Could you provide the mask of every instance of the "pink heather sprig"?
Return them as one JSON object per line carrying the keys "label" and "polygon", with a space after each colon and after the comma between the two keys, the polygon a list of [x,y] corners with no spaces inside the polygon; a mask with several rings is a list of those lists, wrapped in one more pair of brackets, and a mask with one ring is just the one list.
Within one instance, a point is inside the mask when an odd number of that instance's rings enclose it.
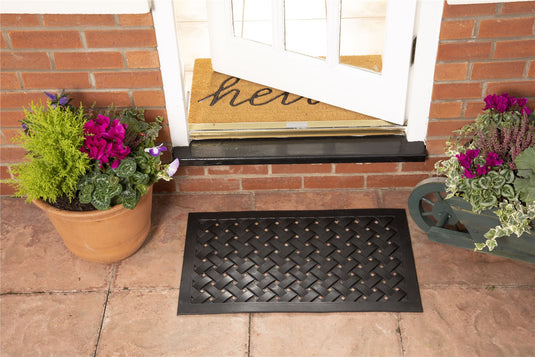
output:
{"label": "pink heather sprig", "polygon": [[118,167],[122,159],[126,158],[130,152],[130,148],[124,145],[126,126],[117,119],[111,121],[110,118],[99,114],[97,117],[86,122],[84,126],[85,139],[81,151],[87,153],[90,158],[98,161],[100,169],[104,164],[108,164],[112,160],[110,167],[114,169]]}
{"label": "pink heather sprig", "polygon": [[506,92],[501,95],[495,95],[497,94],[488,95],[484,100],[486,104],[483,110],[491,109],[501,113],[511,110],[517,110],[523,114],[523,115],[528,116],[532,111],[526,106],[527,102],[527,98],[519,98],[510,96]]}
{"label": "pink heather sprig", "polygon": [[474,136],[473,141],[476,147],[484,154],[495,152],[501,157],[510,169],[515,170],[517,166],[513,163],[516,156],[529,147],[535,145],[535,125],[530,122],[527,116],[523,115],[518,122],[512,122],[505,125],[500,129],[495,125],[478,130]]}

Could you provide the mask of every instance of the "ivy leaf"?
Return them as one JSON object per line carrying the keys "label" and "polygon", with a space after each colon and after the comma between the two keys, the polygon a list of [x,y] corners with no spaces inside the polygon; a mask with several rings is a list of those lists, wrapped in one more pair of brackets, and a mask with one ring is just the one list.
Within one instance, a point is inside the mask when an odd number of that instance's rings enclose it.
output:
{"label": "ivy leaf", "polygon": [[485,248],[486,244],[484,243],[475,243],[475,249],[473,250],[478,251],[479,251]]}
{"label": "ivy leaf", "polygon": [[496,248],[497,244],[496,240],[486,240],[486,246],[488,247],[489,251],[495,250],[493,249]]}

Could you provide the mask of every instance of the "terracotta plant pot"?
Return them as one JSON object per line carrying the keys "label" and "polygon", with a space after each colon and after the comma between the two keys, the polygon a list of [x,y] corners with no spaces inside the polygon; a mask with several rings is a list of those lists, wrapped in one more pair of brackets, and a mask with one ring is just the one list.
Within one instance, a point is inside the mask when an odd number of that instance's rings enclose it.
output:
{"label": "terracotta plant pot", "polygon": [[46,213],[63,240],[65,245],[73,254],[87,261],[102,263],[114,263],[122,260],[133,254],[141,247],[149,233],[151,227],[152,185],[140,200],[134,210],[125,209],[121,204],[104,211],[98,211],[76,212],[57,209],[40,200],[33,201],[35,205],[42,209]]}

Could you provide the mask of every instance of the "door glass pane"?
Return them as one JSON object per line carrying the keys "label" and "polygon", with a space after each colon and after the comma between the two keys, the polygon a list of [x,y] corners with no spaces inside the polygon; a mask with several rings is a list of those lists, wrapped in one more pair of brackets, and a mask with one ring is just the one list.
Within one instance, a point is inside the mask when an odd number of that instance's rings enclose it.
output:
{"label": "door glass pane", "polygon": [[370,70],[376,72],[381,72],[382,68],[382,58],[384,50],[385,27],[387,0],[341,0],[341,21],[340,44],[340,63]]}
{"label": "door glass pane", "polygon": [[285,0],[285,46],[286,50],[324,59],[326,58],[327,34],[326,0]]}
{"label": "door glass pane", "polygon": [[233,18],[234,36],[270,45],[272,44],[272,9],[271,0],[232,0]]}

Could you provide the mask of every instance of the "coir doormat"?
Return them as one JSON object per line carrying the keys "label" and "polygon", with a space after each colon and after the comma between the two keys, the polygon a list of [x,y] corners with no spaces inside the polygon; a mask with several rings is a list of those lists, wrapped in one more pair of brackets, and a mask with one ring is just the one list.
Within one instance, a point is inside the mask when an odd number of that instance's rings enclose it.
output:
{"label": "coir doormat", "polygon": [[[188,122],[190,130],[207,130],[237,128],[245,129],[272,128],[300,128],[324,126],[335,127],[357,126],[364,127],[392,127],[392,124],[379,119],[336,107],[310,99],[241,79],[213,71],[210,59],[196,59],[194,66]],[[366,60],[372,62],[378,59]],[[371,56],[360,56],[366,58]]]}
{"label": "coir doormat", "polygon": [[396,209],[358,209],[360,210],[235,212],[213,213],[190,213],[188,223],[178,309],[178,314],[204,314],[250,312],[331,312],[356,311],[422,312],[422,308],[405,211]]}

